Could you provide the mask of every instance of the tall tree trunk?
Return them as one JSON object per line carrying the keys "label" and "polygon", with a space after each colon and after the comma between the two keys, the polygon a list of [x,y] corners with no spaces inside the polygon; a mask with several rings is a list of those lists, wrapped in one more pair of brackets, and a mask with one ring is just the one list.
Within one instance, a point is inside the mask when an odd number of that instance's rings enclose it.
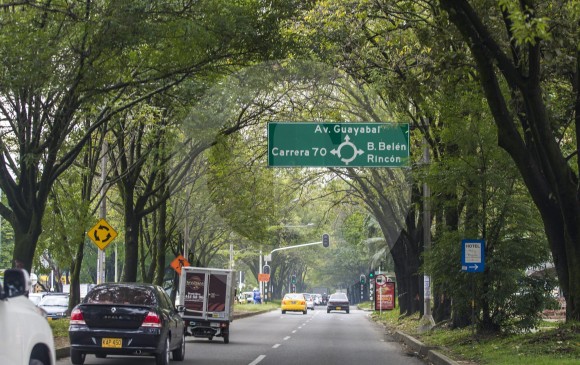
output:
{"label": "tall tree trunk", "polygon": [[[475,60],[483,90],[498,130],[498,144],[512,157],[522,176],[528,190],[542,217],[560,285],[566,300],[566,320],[580,320],[580,200],[577,167],[572,168],[560,147],[552,127],[553,123],[542,94],[542,39],[520,45],[512,44],[508,50],[502,44],[494,39],[494,33],[484,25],[482,18],[467,0],[441,0],[440,4],[447,12],[451,21],[461,33]],[[576,134],[580,125],[580,97],[577,97],[575,106]],[[531,4],[522,1],[521,9],[531,18],[537,15],[527,7]],[[510,88],[509,102],[503,93],[502,83]],[[517,114],[510,109],[510,103],[517,108]],[[575,149],[577,152],[580,140],[576,140]],[[574,57],[578,57],[578,51],[574,50]],[[575,94],[580,91],[573,85]],[[511,34],[508,21],[507,33]],[[580,66],[575,69],[580,73]]]}
{"label": "tall tree trunk", "polygon": [[138,240],[139,236],[139,227],[140,221],[133,209],[133,196],[132,191],[126,198],[131,201],[125,201],[125,210],[124,214],[125,220],[125,251],[123,276],[122,280],[126,282],[137,282],[139,251],[139,244]]}
{"label": "tall tree trunk", "polygon": [[164,280],[166,264],[165,265],[166,257],[166,242],[168,241],[166,229],[167,219],[167,203],[165,199],[160,205],[158,212],[158,218],[156,244],[157,244],[156,261],[157,262],[154,280],[154,284],[158,285],[162,285]]}
{"label": "tall tree trunk", "polygon": [[13,267],[26,269],[29,272],[31,272],[34,255],[37,243],[41,233],[42,229],[41,223],[43,214],[33,207],[31,207],[26,211],[30,214],[30,218],[14,220],[12,225],[14,232],[14,240],[15,242],[13,254]]}

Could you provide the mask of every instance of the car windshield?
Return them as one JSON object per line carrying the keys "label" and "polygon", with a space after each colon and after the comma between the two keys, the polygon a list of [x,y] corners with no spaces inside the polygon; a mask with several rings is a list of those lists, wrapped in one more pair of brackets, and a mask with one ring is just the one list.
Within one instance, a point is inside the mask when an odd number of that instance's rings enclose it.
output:
{"label": "car windshield", "polygon": [[40,295],[35,295],[29,294],[29,298],[33,303],[38,305],[40,302],[42,298]]}
{"label": "car windshield", "polygon": [[304,298],[309,301],[311,298],[310,294],[303,294]]}
{"label": "car windshield", "polygon": [[330,296],[330,300],[348,300],[346,294],[342,293],[335,293],[337,294],[333,294]]}
{"label": "car windshield", "polygon": [[39,305],[46,306],[68,306],[68,297],[66,296],[56,296],[48,295],[44,297],[43,297],[39,304]]}
{"label": "car windshield", "polygon": [[91,304],[121,304],[144,305],[154,305],[156,302],[154,292],[148,288],[133,286],[103,286],[95,288],[87,294],[84,300],[84,303]]}

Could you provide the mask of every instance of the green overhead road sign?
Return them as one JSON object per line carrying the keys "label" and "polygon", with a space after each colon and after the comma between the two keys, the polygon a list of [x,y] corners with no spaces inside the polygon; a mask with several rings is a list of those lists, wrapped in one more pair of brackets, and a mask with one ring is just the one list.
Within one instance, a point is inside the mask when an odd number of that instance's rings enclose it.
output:
{"label": "green overhead road sign", "polygon": [[269,122],[268,127],[268,166],[275,167],[409,167],[409,124],[405,123],[398,124],[392,123],[322,123],[300,122]]}

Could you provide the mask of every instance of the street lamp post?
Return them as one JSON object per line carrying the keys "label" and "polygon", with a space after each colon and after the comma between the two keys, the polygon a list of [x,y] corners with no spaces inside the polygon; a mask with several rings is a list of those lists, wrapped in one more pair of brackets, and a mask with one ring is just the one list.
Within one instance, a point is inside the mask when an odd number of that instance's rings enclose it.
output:
{"label": "street lamp post", "polygon": [[[0,263],[1,263],[2,245],[2,217],[0,214]],[[0,204],[1,202],[2,194],[2,190],[0,188]],[[0,265],[1,267],[1,264]]]}

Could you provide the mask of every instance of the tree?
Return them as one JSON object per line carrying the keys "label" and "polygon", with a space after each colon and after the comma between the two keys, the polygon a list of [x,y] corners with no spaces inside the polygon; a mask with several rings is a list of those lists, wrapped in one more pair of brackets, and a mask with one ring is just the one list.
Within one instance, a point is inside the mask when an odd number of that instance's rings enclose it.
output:
{"label": "tree", "polygon": [[[94,131],[118,114],[197,75],[236,63],[241,63],[266,55],[276,57],[270,45],[276,42],[277,28],[271,27],[273,20],[292,14],[292,4],[271,2],[266,14],[260,1],[239,3],[224,1],[203,2],[194,6],[178,2],[146,2],[138,0],[119,2],[90,2],[83,6],[73,3],[47,1],[43,2],[1,5],[3,26],[0,35],[0,52],[5,72],[1,78],[1,98],[0,187],[6,195],[8,205],[0,204],[0,213],[13,227],[15,238],[13,257],[30,271],[38,239],[42,231],[42,220],[50,190],[54,182],[74,161]],[[64,144],[72,131],[83,131],[82,135],[75,143]]]}
{"label": "tree", "polygon": [[577,35],[575,31],[580,13],[573,3],[559,7],[546,2],[525,1],[517,2],[499,1],[491,8],[488,2],[440,0],[440,8],[445,10],[473,58],[481,86],[498,130],[498,143],[513,159],[534,202],[540,212],[550,246],[559,282],[566,300],[566,320],[580,320],[580,208],[578,176],[579,165],[578,150],[580,123],[580,102],[578,82],[580,59],[577,48]]}

